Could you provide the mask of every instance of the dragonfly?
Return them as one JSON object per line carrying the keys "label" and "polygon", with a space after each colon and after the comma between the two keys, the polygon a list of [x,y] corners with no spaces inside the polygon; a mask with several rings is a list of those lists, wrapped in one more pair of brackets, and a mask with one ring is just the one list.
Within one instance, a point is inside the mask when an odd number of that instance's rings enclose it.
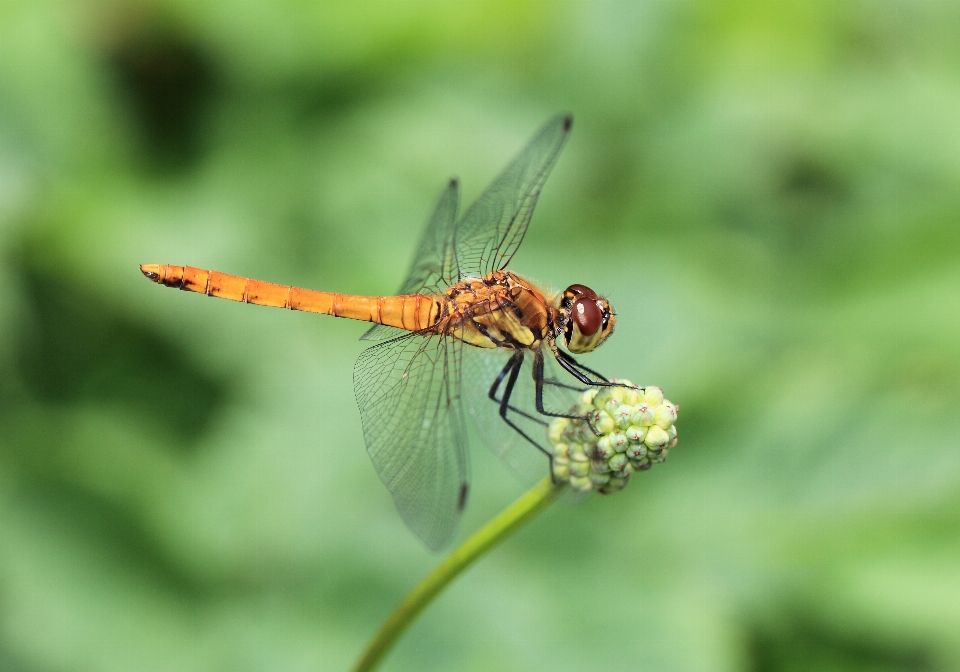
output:
{"label": "dragonfly", "polygon": [[507,269],[525,235],[541,190],[571,132],[572,116],[562,114],[550,120],[469,209],[459,219],[459,183],[455,178],[447,184],[417,245],[413,263],[398,293],[392,296],[359,296],[310,290],[186,266],[143,264],[140,271],[149,279],[161,285],[246,303],[337,316],[376,323],[360,338],[379,342],[363,351],[354,367],[354,386],[368,454],[407,526],[434,552],[450,542],[466,505],[470,486],[466,417],[472,415],[481,434],[506,461],[522,471],[520,455],[553,455],[541,443],[550,417],[583,418],[571,411],[571,396],[591,387],[617,385],[572,357],[598,348],[614,331],[616,316],[607,300],[583,284],[573,284],[555,293]]}

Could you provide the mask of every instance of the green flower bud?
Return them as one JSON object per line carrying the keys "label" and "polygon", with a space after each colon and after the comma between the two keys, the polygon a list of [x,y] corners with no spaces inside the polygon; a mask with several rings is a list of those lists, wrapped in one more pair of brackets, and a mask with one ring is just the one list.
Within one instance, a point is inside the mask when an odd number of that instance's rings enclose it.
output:
{"label": "green flower bud", "polygon": [[606,473],[610,472],[610,468],[607,460],[601,460],[593,460],[591,463],[591,471],[595,473]]}
{"label": "green flower bud", "polygon": [[570,476],[569,483],[572,489],[581,492],[585,492],[591,490],[593,487],[592,483],[588,477]]}
{"label": "green flower bud", "polygon": [[571,461],[569,467],[569,471],[571,475],[571,478],[575,477],[584,477],[588,475],[590,471],[590,463],[583,461]]}
{"label": "green flower bud", "polygon": [[630,406],[634,406],[642,401],[642,395],[639,389],[634,387],[624,388],[624,395],[623,404]]}
{"label": "green flower bud", "polygon": [[591,417],[591,419],[596,430],[602,434],[609,434],[616,428],[616,424],[612,416],[604,410],[596,410]]}
{"label": "green flower bud", "polygon": [[589,480],[596,486],[602,486],[607,484],[611,480],[611,476],[607,473],[603,473],[591,472],[588,476]]}
{"label": "green flower bud", "polygon": [[589,406],[592,406],[595,398],[599,392],[599,388],[589,388],[582,393],[580,397],[579,402]]}
{"label": "green flower bud", "polygon": [[617,453],[610,458],[607,463],[613,472],[622,471],[629,462],[628,457],[622,453]]}
{"label": "green flower bud", "polygon": [[603,494],[612,494],[613,492],[617,492],[623,489],[629,481],[629,477],[625,477],[621,478],[617,477],[611,477],[608,483],[597,490]]}
{"label": "green flower bud", "polygon": [[612,415],[612,416],[618,428],[624,429],[630,425],[634,410],[632,405],[620,404],[615,410]]}
{"label": "green flower bud", "polygon": [[548,427],[548,437],[551,442],[557,442],[561,440],[561,438],[570,425],[570,420],[566,418],[555,418],[550,423]]}
{"label": "green flower bud", "polygon": [[605,410],[609,413],[613,413],[617,407],[621,405],[625,396],[625,389],[620,387],[605,387],[597,394],[593,401],[594,408]]}
{"label": "green flower bud", "polygon": [[654,425],[648,429],[647,435],[644,442],[648,447],[658,449],[663,448],[671,440],[665,430],[656,425]]}
{"label": "green flower bud", "polygon": [[563,482],[568,480],[570,476],[569,466],[569,462],[560,462],[554,459],[553,468],[553,477],[558,482]]}
{"label": "green flower bud", "polygon": [[586,446],[588,446],[596,442],[598,438],[597,434],[593,430],[589,423],[584,422],[579,428],[578,441]]}
{"label": "green flower bud", "polygon": [[571,415],[581,417],[588,416],[596,410],[592,403],[588,403],[578,402],[571,410]]}
{"label": "green flower bud", "polygon": [[659,387],[637,388],[627,381],[617,380],[628,387],[610,387],[583,392],[571,413],[582,415],[584,419],[557,418],[550,422],[546,431],[553,451],[552,470],[554,481],[568,483],[572,489],[582,491],[596,490],[604,494],[618,491],[624,487],[633,471],[642,471],[665,460],[669,451],[677,442],[676,420],[678,407],[663,399],[663,394]]}
{"label": "green flower bud", "polygon": [[664,399],[664,396],[661,388],[654,386],[644,388],[643,396],[645,401],[652,406],[655,407],[663,403]]}
{"label": "green flower bud", "polygon": [[633,407],[634,411],[632,418],[632,424],[643,427],[648,427],[654,423],[654,413],[653,408],[647,402],[643,402]]}
{"label": "green flower bud", "polygon": [[588,462],[590,458],[585,451],[583,444],[571,444],[569,454],[571,461]]}
{"label": "green flower bud", "polygon": [[631,381],[623,378],[613,378],[609,381],[616,384],[621,391],[623,403],[630,405],[637,403],[636,401],[630,401],[628,400],[638,398],[641,393],[640,388]]}
{"label": "green flower bud", "polygon": [[625,435],[630,442],[635,444],[642,443],[647,433],[647,429],[641,426],[636,425],[632,425],[626,429]]}
{"label": "green flower bud", "polygon": [[588,415],[597,409],[592,405],[595,398],[599,391],[599,388],[590,388],[581,394],[576,404],[573,415],[581,416]]}
{"label": "green flower bud", "polygon": [[654,423],[662,429],[667,430],[674,422],[676,418],[676,413],[672,404],[665,403],[658,406],[654,409]]}
{"label": "green flower bud", "polygon": [[615,450],[612,441],[612,435],[606,435],[599,438],[594,449],[594,458],[601,460],[605,460],[614,454]]}

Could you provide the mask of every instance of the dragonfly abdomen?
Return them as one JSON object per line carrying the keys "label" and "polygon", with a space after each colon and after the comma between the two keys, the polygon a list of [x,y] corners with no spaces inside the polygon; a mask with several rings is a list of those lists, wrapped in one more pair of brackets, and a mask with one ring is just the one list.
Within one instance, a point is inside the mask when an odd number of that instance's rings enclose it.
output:
{"label": "dragonfly abdomen", "polygon": [[436,324],[440,313],[440,305],[431,297],[419,294],[378,297],[339,294],[306,289],[266,282],[254,279],[186,266],[146,264],[140,267],[144,275],[158,284],[240,302],[329,315],[377,323],[412,331],[425,329]]}

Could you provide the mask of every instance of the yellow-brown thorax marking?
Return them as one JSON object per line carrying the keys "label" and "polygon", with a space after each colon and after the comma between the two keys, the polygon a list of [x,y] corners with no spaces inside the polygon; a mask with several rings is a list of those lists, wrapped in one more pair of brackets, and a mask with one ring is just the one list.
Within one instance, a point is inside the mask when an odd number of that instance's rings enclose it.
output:
{"label": "yellow-brown thorax marking", "polygon": [[488,348],[503,347],[513,349],[536,347],[553,333],[558,311],[543,294],[530,283],[510,272],[497,271],[483,278],[468,278],[450,287],[441,299],[445,304],[435,328],[436,332],[455,337],[471,345]]}

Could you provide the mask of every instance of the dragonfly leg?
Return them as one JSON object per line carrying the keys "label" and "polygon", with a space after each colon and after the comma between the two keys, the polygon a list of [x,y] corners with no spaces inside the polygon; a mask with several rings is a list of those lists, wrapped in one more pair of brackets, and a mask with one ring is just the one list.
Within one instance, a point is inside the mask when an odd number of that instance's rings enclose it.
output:
{"label": "dragonfly leg", "polygon": [[547,416],[560,417],[572,420],[580,420],[586,423],[587,425],[596,436],[602,436],[602,433],[598,430],[589,414],[587,415],[578,415],[554,413],[548,411],[544,408],[543,401],[543,387],[544,383],[553,384],[570,389],[580,389],[578,388],[554,381],[549,381],[544,379],[543,374],[544,363],[542,352],[537,351],[534,362],[533,372],[536,390],[536,397],[535,401],[538,412]]}
{"label": "dragonfly leg", "polygon": [[[622,383],[609,381],[601,374],[581,364],[568,354],[560,350],[554,345],[552,350],[558,363],[563,368],[581,382],[589,386],[602,387],[632,387]],[[581,371],[581,369],[599,378],[601,380],[593,380]]]}
{"label": "dragonfly leg", "polygon": [[[499,415],[508,425],[539,450],[547,456],[550,462],[550,473],[553,474],[553,454],[544,448],[508,417],[508,411],[512,410],[527,418],[545,425],[546,423],[520,410],[510,406],[509,401],[522,366],[523,360],[523,351],[516,351],[502,370],[491,387],[489,393],[490,398],[499,402]],[[506,380],[502,397],[497,401],[496,393],[505,376]]]}
{"label": "dragonfly leg", "polygon": [[543,387],[545,383],[567,388],[572,389],[580,389],[554,381],[548,381],[544,379],[544,362],[542,352],[537,350],[534,355],[533,375],[535,383],[536,393],[536,408],[539,413],[546,416],[564,418],[574,420],[588,420],[587,416],[550,412],[544,408],[543,399]]}
{"label": "dragonfly leg", "polygon": [[[520,367],[514,363],[514,355],[507,363],[501,371],[488,392],[488,397],[499,405],[503,402],[497,395],[498,390],[505,377],[513,370],[514,366]],[[512,405],[507,404],[509,410],[545,427],[549,425],[547,422]]]}
{"label": "dragonfly leg", "polygon": [[[619,384],[610,382],[602,374],[583,365],[578,362],[570,355],[556,347],[553,351],[562,367],[583,383],[594,386],[618,386]],[[597,377],[597,381],[591,380],[581,372],[584,371]],[[575,368],[576,372],[572,369]]]}
{"label": "dragonfly leg", "polygon": [[552,378],[543,377],[543,384],[583,393],[590,388],[567,384]]}

